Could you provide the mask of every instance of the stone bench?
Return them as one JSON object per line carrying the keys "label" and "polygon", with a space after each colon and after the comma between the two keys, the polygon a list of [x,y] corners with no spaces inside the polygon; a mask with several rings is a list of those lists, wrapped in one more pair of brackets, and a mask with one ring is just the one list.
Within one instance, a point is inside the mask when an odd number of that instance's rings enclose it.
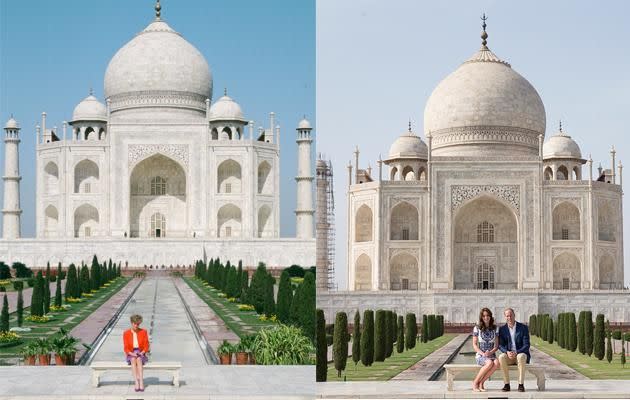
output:
{"label": "stone bench", "polygon": [[[448,392],[453,390],[453,382],[456,376],[463,372],[469,371],[477,373],[481,368],[482,366],[466,364],[446,364],[443,366],[446,371],[447,387]],[[545,391],[545,374],[544,367],[540,366],[536,366],[529,364],[525,364],[526,372],[529,372],[536,376],[537,380],[538,391]],[[518,372],[517,365],[508,366],[510,371]],[[501,369],[499,367],[496,372],[500,373]],[[515,375],[512,373],[511,377]]]}
{"label": "stone bench", "polygon": [[[131,374],[131,365],[129,365],[125,362],[120,362],[116,361],[112,362],[104,361],[98,361],[96,362],[92,362],[90,366],[92,369],[92,382],[94,387],[98,387],[100,382],[100,377],[105,371],[116,370],[128,370]],[[179,373],[182,366],[180,362],[169,362],[153,361],[143,366],[143,370],[146,371],[159,370],[172,371],[173,375],[172,384],[177,387],[180,387],[179,377]]]}

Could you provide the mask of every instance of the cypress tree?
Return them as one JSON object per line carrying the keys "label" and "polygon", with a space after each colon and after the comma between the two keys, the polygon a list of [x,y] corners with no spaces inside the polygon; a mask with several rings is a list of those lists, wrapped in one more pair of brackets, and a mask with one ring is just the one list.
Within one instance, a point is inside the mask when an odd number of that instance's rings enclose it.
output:
{"label": "cypress tree", "polygon": [[314,340],[315,328],[314,314],[313,313],[316,307],[316,298],[315,275],[310,271],[305,274],[303,283],[300,286],[302,297],[301,302],[298,306],[300,311],[299,318],[299,325],[302,329],[305,335],[313,340]]}
{"label": "cypress tree", "polygon": [[43,316],[43,279],[41,271],[39,271],[35,280],[35,285],[33,288],[31,302],[31,306],[30,308],[32,316]]}
{"label": "cypress tree", "polygon": [[374,359],[374,332],[375,328],[374,323],[374,312],[371,310],[365,310],[363,316],[363,330],[361,336],[361,340],[360,344],[361,350],[361,361],[364,366],[372,366]]}
{"label": "cypress tree", "polygon": [[554,338],[554,333],[553,320],[552,318],[548,318],[548,325],[547,329],[548,333],[548,343],[553,344]]}
{"label": "cypress tree", "polygon": [[265,296],[265,290],[267,279],[267,273],[265,264],[261,262],[258,266],[252,278],[251,286],[248,292],[248,296],[251,304],[255,307],[256,312],[260,314],[264,312]]}
{"label": "cypress tree", "polygon": [[2,309],[0,315],[0,332],[8,332],[9,330],[9,318],[8,303],[8,299],[5,291],[3,298],[3,304]]}
{"label": "cypress tree", "polygon": [[385,325],[384,329],[385,349],[385,358],[389,358],[391,355],[393,350],[392,335],[391,326],[392,328],[392,318],[393,316],[391,310],[385,310]]}
{"label": "cypress tree", "polygon": [[529,318],[529,328],[531,336],[536,334],[536,317],[533,313]]}
{"label": "cypress tree", "polygon": [[558,337],[559,339],[558,332],[558,328],[559,322],[557,319],[556,322],[554,324],[554,337],[557,344],[558,341]]}
{"label": "cypress tree", "polygon": [[386,310],[377,310],[375,318],[374,339],[374,361],[384,361],[386,352]]}
{"label": "cypress tree", "polygon": [[100,286],[100,270],[97,257],[98,256],[94,255],[92,260],[91,271],[91,289],[94,290],[98,290]]}
{"label": "cypress tree", "polygon": [[564,325],[564,313],[560,313],[559,315],[558,313],[558,334],[557,341],[558,345],[562,348],[565,348],[565,344]]}
{"label": "cypress tree", "polygon": [[604,358],[605,354],[605,350],[604,345],[605,337],[604,314],[597,314],[596,318],[594,338],[593,348],[593,352],[596,358],[600,360]]}
{"label": "cypress tree", "polygon": [[411,349],[415,347],[416,341],[416,332],[415,334],[416,321],[415,314],[411,313],[407,313],[405,317],[406,319],[406,328],[405,333],[406,331],[405,344],[407,349]]}
{"label": "cypress tree", "polygon": [[240,295],[240,291],[242,279],[242,263],[240,260],[236,272],[236,277],[234,286],[233,291],[234,289],[234,293],[233,297],[239,297]]}
{"label": "cypress tree", "polygon": [[585,314],[584,326],[585,328],[585,347],[586,353],[590,356],[592,355],[594,346],[594,336],[592,316],[592,311],[586,311]]}
{"label": "cypress tree", "polygon": [[568,345],[569,345],[568,349],[573,352],[575,352],[577,348],[577,331],[575,315],[572,311],[569,314],[569,322],[568,326],[569,330],[569,341]]}
{"label": "cypress tree", "polygon": [[585,354],[586,352],[585,342],[584,315],[585,313],[586,312],[582,311],[579,313],[577,330],[578,340],[578,349],[581,354]]}
{"label": "cypress tree", "polygon": [[360,314],[358,310],[357,310],[354,317],[353,334],[352,355],[352,359],[355,364],[355,369],[361,358],[361,333],[360,318]]}
{"label": "cypress tree", "polygon": [[61,307],[62,303],[61,282],[61,274],[62,270],[61,267],[61,263],[59,263],[58,266],[57,272],[56,287],[54,305],[57,307]]}
{"label": "cypress tree", "polygon": [[277,296],[277,313],[278,319],[282,322],[286,324],[289,320],[289,316],[291,305],[293,298],[293,291],[288,272],[284,270],[281,275],[280,280]]}
{"label": "cypress tree", "polygon": [[88,267],[85,265],[83,265],[80,272],[80,278],[79,282],[80,290],[82,293],[86,293],[86,294],[90,292],[91,285]]}
{"label": "cypress tree", "polygon": [[422,341],[423,343],[427,343],[429,339],[428,338],[428,318],[426,314],[423,315],[422,330]]}
{"label": "cypress tree", "polygon": [[316,358],[316,382],[325,382],[327,379],[327,347],[326,338],[325,319],[323,310],[317,309],[316,313],[317,317],[317,335]]}
{"label": "cypress tree", "polygon": [[345,312],[339,312],[336,316],[334,327],[333,342],[333,355],[334,365],[339,377],[341,377],[341,373],[346,367],[348,355],[348,338],[347,316]]}
{"label": "cypress tree", "polygon": [[68,268],[66,276],[65,296],[66,301],[68,298],[75,297],[76,275],[76,268],[74,264],[70,264]]}
{"label": "cypress tree", "polygon": [[121,277],[121,262],[119,262],[117,270],[117,276],[120,277]]}
{"label": "cypress tree", "polygon": [[109,259],[108,270],[108,282],[114,279],[113,267],[111,258]]}
{"label": "cypress tree", "polygon": [[[275,280],[271,274],[272,273],[268,273],[265,280],[264,285],[264,313],[267,315],[271,315],[275,314],[275,309],[274,288]],[[310,337],[314,340],[314,320],[313,323],[313,336]],[[311,316],[314,318],[314,315]],[[315,309],[313,306],[313,310]]]}
{"label": "cypress tree", "polygon": [[236,297],[236,293],[238,288],[237,277],[237,273],[236,269],[233,266],[229,268],[227,277],[226,290],[226,294],[230,297]]}
{"label": "cypress tree", "polygon": [[16,311],[17,319],[17,323],[18,327],[22,327],[23,321],[23,311],[24,307],[23,296],[23,285],[20,285],[18,288],[17,307]]}
{"label": "cypress tree", "polygon": [[248,303],[247,295],[249,279],[248,272],[246,269],[244,269],[242,275],[241,288],[240,292],[241,302]]}
{"label": "cypress tree", "polygon": [[404,323],[404,319],[402,315],[400,315],[399,317],[398,315],[397,328],[397,339],[396,343],[397,347],[397,353],[401,353],[404,351],[405,343],[405,337],[404,332],[405,334]]}
{"label": "cypress tree", "polygon": [[43,295],[43,312],[44,314],[48,314],[50,310],[50,298],[51,300],[50,286],[51,280],[50,282],[51,272],[50,264],[48,261],[47,265],[46,274],[43,290],[44,288]]}
{"label": "cypress tree", "polygon": [[609,363],[611,363],[613,357],[612,344],[611,338],[612,334],[609,330],[607,334],[606,353],[606,358]]}

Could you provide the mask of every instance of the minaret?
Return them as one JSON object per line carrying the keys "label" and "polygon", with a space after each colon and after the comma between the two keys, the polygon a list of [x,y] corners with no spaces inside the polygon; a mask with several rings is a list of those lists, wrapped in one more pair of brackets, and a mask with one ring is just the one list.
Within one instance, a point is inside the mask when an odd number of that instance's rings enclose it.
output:
{"label": "minaret", "polygon": [[327,215],[328,203],[327,205],[328,196],[327,198],[328,182],[327,177],[329,170],[327,163],[319,155],[316,164],[316,202],[317,212],[316,217],[317,221],[316,228],[316,287],[318,292],[328,290],[328,285],[327,281],[328,273],[328,255],[329,227]]}
{"label": "minaret", "polygon": [[303,239],[313,239],[313,218],[312,185],[313,179],[311,165],[311,143],[312,145],[311,133],[312,127],[308,120],[304,118],[299,123],[297,130],[298,136],[296,141],[298,145],[298,174],[295,179],[297,183],[297,207],[295,211],[296,215],[296,237]]}
{"label": "minaret", "polygon": [[20,208],[19,183],[21,179],[19,172],[19,157],[18,146],[20,142],[19,133],[20,129],[16,120],[11,117],[7,122],[5,126],[5,167],[3,179],[4,181],[4,206],[2,211],[3,217],[3,239],[15,239],[20,238],[21,234],[20,227],[20,218],[22,211]]}

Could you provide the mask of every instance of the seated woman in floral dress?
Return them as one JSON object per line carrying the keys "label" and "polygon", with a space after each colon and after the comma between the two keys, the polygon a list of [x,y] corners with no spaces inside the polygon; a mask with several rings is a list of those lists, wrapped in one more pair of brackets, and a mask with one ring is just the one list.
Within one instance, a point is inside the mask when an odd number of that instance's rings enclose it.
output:
{"label": "seated woman in floral dress", "polygon": [[499,362],[495,354],[498,349],[499,343],[498,332],[498,328],[495,323],[491,310],[487,308],[482,308],[479,317],[479,321],[473,330],[473,347],[476,353],[476,363],[482,367],[473,382],[473,392],[486,391],[484,387],[485,382],[499,367]]}

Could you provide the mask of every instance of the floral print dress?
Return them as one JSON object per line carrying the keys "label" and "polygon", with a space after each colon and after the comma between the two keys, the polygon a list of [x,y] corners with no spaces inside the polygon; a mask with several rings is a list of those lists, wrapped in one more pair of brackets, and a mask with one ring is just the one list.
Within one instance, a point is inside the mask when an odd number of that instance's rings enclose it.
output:
{"label": "floral print dress", "polygon": [[[494,330],[487,329],[482,331],[478,326],[475,326],[473,330],[473,336],[478,337],[478,345],[479,349],[482,353],[493,349],[498,338],[498,327]],[[478,353],[476,355],[476,363],[481,366],[485,365],[487,360],[492,360],[496,359],[496,355],[494,352],[491,356],[487,357],[482,354]]]}

